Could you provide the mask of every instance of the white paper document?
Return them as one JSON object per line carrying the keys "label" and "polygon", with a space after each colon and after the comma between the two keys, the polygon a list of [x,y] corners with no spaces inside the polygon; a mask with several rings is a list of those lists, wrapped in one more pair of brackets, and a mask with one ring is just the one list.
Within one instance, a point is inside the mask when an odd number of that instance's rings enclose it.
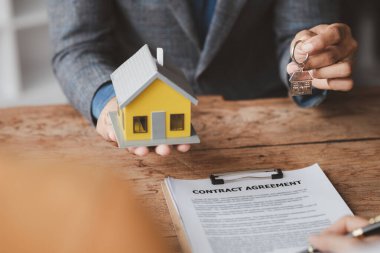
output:
{"label": "white paper document", "polygon": [[283,179],[250,179],[219,185],[212,185],[210,179],[188,180],[182,180],[170,178],[166,178],[165,182],[184,227],[185,233],[193,253],[231,253],[235,252],[264,253],[268,252],[283,253],[295,253],[306,248],[308,244],[307,239],[311,234],[318,233],[343,216],[353,214],[318,165],[316,164],[306,168],[290,171],[284,171]]}

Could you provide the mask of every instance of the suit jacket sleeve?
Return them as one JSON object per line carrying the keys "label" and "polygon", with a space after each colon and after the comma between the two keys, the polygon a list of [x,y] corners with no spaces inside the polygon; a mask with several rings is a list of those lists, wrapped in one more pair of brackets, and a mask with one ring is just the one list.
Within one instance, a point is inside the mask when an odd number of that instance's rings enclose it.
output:
{"label": "suit jacket sleeve", "polygon": [[[308,29],[320,24],[328,24],[338,22],[339,18],[339,0],[277,0],[275,4],[275,15],[274,28],[277,39],[277,53],[279,60],[280,77],[284,84],[289,88],[288,81],[289,77],[286,70],[287,64],[291,61],[290,54],[290,44],[296,34],[303,30]],[[294,100],[300,105],[299,101],[306,99],[299,98]],[[321,94],[320,90],[315,92],[317,95]]]}
{"label": "suit jacket sleeve", "polygon": [[118,50],[113,35],[114,20],[112,16],[113,10],[113,1],[107,0],[88,0],[84,1],[72,0],[49,0],[48,8],[50,23],[50,34],[53,44],[54,55],[52,62],[54,71],[66,95],[72,104],[90,121],[92,120],[91,111],[91,103],[94,95],[101,85],[110,81],[110,75],[118,64],[116,55]]}

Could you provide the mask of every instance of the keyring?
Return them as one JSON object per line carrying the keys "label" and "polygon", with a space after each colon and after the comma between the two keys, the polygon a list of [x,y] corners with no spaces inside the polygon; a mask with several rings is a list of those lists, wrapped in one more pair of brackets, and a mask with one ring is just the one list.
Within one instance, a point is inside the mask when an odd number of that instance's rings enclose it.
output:
{"label": "keyring", "polygon": [[309,54],[307,53],[306,52],[306,56],[303,62],[301,63],[296,60],[294,55],[295,53],[295,49],[298,44],[303,42],[303,40],[299,40],[297,41],[296,41],[291,51],[291,57],[294,62],[301,68],[303,68],[309,57]]}

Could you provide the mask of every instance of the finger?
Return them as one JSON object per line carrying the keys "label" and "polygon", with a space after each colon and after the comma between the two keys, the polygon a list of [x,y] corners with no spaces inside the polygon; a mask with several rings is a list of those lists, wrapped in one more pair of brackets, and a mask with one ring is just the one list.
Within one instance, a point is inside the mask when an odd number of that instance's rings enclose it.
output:
{"label": "finger", "polygon": [[113,129],[106,125],[105,120],[106,120],[105,117],[100,117],[97,124],[96,129],[96,130],[102,137],[104,139],[108,141],[110,141],[110,135],[109,133],[114,130]]}
{"label": "finger", "polygon": [[338,44],[344,40],[349,34],[350,37],[350,29],[347,25],[343,24],[332,24],[325,28],[325,30],[319,34],[309,39],[303,43],[301,48],[304,52],[311,53],[317,51],[322,50],[328,47],[329,46]]}
{"label": "finger", "polygon": [[179,152],[184,152],[182,153],[187,152],[190,150],[191,146],[192,145],[185,144],[181,144],[183,145],[179,145],[178,144],[177,149]]}
{"label": "finger", "polygon": [[314,36],[316,35],[318,35],[310,30],[303,30],[299,32],[298,32],[295,37],[291,44],[291,47],[293,47],[295,42],[299,40],[305,41],[305,40],[309,39]]}
{"label": "finger", "polygon": [[312,82],[312,85],[316,88],[324,90],[328,90],[345,91],[350,91],[353,87],[354,84],[352,79],[351,78],[347,78],[327,79],[318,79],[314,78]]}
{"label": "finger", "polygon": [[113,128],[111,119],[109,114],[108,112],[105,120],[106,125],[105,123],[105,125],[108,137],[108,140],[116,142],[116,136]]}
{"label": "finger", "polygon": [[109,140],[114,142],[118,141],[116,139],[116,136],[113,128],[109,129],[108,132]]}
{"label": "finger", "polygon": [[105,129],[105,127],[103,127],[97,126],[96,129],[97,133],[101,136],[102,136],[103,139],[108,140],[109,140],[109,137],[107,133],[108,133]]}
{"label": "finger", "polygon": [[378,235],[372,235],[370,236],[369,236],[363,239],[364,242],[367,243],[379,243],[380,239],[380,236]]}
{"label": "finger", "polygon": [[315,33],[316,34],[320,34],[324,32],[329,25],[327,24],[321,24],[319,25],[318,25],[314,27],[309,29],[311,31]]}
{"label": "finger", "polygon": [[135,149],[137,148],[134,147],[129,147],[127,148],[128,152],[133,153],[135,153]]}
{"label": "finger", "polygon": [[302,40],[300,41],[305,41],[316,35],[316,34],[308,30],[304,30],[298,33],[297,34],[291,44],[291,53],[294,47],[294,56],[295,58],[298,62],[302,62],[305,60],[307,53],[305,52],[301,49],[301,45],[302,43],[297,44],[296,48],[295,49],[294,46],[297,41]]}
{"label": "finger", "polygon": [[333,46],[329,47],[325,50],[321,51],[316,54],[312,55],[309,56],[308,60],[305,64],[305,69],[315,69],[324,67],[332,65],[348,56],[346,55],[345,55],[341,48],[336,46]]}
{"label": "finger", "polygon": [[144,156],[148,154],[149,153],[149,149],[146,147],[137,147],[134,151],[135,155],[140,156]]}
{"label": "finger", "polygon": [[340,235],[321,235],[319,236],[313,236],[309,238],[309,241],[312,246],[317,249],[324,252],[345,252],[350,249],[351,249],[361,243],[360,242],[357,238],[352,238]]}
{"label": "finger", "polygon": [[112,126],[112,123],[111,118],[109,113],[108,112],[105,118],[105,124],[108,126]]}
{"label": "finger", "polygon": [[292,62],[288,64],[287,67],[287,73],[290,75],[295,72],[299,69],[298,65],[294,62]]}
{"label": "finger", "polygon": [[161,144],[163,145],[158,145],[155,150],[157,154],[161,155],[162,156],[166,156],[170,154],[171,150],[169,146],[167,145]]}
{"label": "finger", "polygon": [[332,78],[343,78],[350,77],[352,74],[352,63],[353,62],[350,61],[346,62],[340,62],[336,64],[330,66],[324,67],[317,69],[313,69],[311,75],[312,73],[313,78],[323,79]]}
{"label": "finger", "polygon": [[104,124],[102,127],[103,130],[101,131],[103,132],[102,135],[105,140],[110,141],[116,142],[117,140],[116,141],[116,136],[113,128],[112,125],[110,125]]}
{"label": "finger", "polygon": [[341,234],[345,234],[354,230],[361,227],[368,225],[369,223],[366,219],[356,216],[344,216],[332,225],[327,229],[323,232],[330,233]]}

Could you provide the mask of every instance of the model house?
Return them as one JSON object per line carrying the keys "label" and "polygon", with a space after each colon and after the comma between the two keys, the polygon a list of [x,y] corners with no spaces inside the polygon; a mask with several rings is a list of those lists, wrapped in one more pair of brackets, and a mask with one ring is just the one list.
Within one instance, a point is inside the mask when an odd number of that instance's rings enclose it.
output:
{"label": "model house", "polygon": [[119,107],[118,111],[110,114],[111,119],[117,139],[119,147],[140,146],[154,146],[160,144],[176,144],[199,143],[199,139],[192,127],[191,122],[191,105],[199,103],[197,99],[193,94],[190,86],[183,73],[173,68],[167,66],[163,66],[163,53],[162,49],[157,49],[157,56],[158,60],[153,57],[149,49],[148,45],[145,45],[140,49],[111,75],[112,82],[115,90]]}

